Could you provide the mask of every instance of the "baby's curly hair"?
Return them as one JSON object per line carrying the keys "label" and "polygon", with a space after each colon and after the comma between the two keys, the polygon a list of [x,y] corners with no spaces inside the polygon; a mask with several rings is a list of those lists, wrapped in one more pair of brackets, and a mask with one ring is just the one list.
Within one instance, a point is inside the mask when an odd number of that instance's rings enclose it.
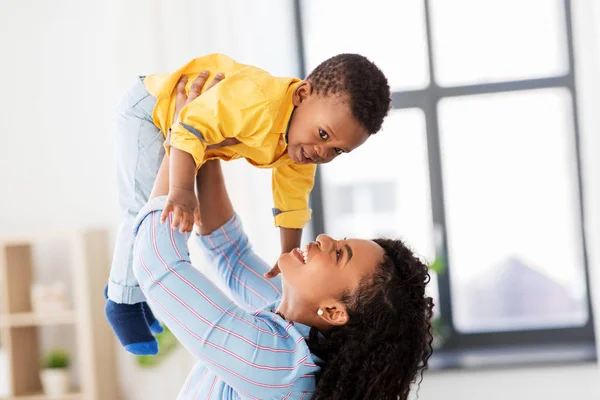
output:
{"label": "baby's curly hair", "polygon": [[381,70],[372,62],[365,57],[357,54],[340,54],[326,60],[316,67],[306,78],[312,85],[317,95],[327,96],[334,95],[346,96],[352,113],[357,120],[366,128],[370,135],[379,131],[391,105],[391,93],[387,79]]}

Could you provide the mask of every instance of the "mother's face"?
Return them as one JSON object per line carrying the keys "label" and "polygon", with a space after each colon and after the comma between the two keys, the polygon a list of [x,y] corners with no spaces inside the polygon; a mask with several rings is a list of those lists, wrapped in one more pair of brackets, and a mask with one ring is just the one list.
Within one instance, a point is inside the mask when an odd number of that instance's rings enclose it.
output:
{"label": "mother's face", "polygon": [[337,240],[325,235],[319,235],[315,241],[310,243],[302,249],[295,249],[288,253],[281,255],[278,263],[281,271],[284,294],[288,298],[292,297],[295,302],[317,309],[326,304],[339,301],[343,293],[350,294],[354,293],[362,279],[372,276],[378,264],[382,261],[384,253],[382,248],[373,241],[360,239]]}

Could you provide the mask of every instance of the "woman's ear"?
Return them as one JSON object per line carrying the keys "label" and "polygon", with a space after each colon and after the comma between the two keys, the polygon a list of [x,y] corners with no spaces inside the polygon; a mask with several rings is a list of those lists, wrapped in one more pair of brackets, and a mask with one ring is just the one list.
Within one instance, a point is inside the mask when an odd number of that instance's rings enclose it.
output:
{"label": "woman's ear", "polygon": [[306,81],[302,81],[299,86],[298,86],[294,92],[292,100],[294,105],[295,106],[299,106],[305,99],[311,95],[312,91],[312,86],[310,82]]}
{"label": "woman's ear", "polygon": [[340,326],[344,325],[348,322],[349,318],[347,312],[345,308],[341,303],[337,303],[319,308],[322,313],[318,313],[320,317],[328,324],[332,326]]}

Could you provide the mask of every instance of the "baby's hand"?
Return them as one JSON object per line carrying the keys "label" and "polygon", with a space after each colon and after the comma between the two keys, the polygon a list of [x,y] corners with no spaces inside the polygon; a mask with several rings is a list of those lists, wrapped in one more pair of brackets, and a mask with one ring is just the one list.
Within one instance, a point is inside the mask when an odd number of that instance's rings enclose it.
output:
{"label": "baby's hand", "polygon": [[180,233],[191,232],[194,222],[199,220],[199,205],[197,197],[194,191],[182,189],[172,188],[169,192],[166,204],[161,216],[161,222],[164,223],[171,212],[173,213],[173,216],[171,224],[171,229],[176,229],[180,225]]}
{"label": "baby's hand", "polygon": [[281,273],[280,269],[277,262],[275,264],[270,271],[267,272],[263,275],[267,278],[271,279],[275,277]]}

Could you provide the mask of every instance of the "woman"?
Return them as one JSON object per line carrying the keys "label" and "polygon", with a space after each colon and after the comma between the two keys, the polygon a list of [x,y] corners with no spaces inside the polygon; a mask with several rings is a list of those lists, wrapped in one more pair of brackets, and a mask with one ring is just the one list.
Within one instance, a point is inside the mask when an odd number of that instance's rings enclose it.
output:
{"label": "woman", "polygon": [[200,235],[192,235],[210,256],[234,300],[219,290],[205,275],[190,264],[186,235],[170,229],[170,220],[160,224],[160,215],[164,207],[168,190],[168,162],[163,162],[150,200],[137,218],[134,271],[149,302],[158,316],[198,360],[179,394],[179,399],[367,399],[407,399],[411,384],[426,367],[431,351],[431,328],[432,300],[424,294],[429,278],[427,268],[401,241],[385,239],[367,240],[354,239],[338,240],[322,235],[305,247],[282,255],[278,262],[279,270],[265,278],[270,268],[253,251],[229,200],[218,161],[210,161],[201,168],[197,181],[201,214]]}

